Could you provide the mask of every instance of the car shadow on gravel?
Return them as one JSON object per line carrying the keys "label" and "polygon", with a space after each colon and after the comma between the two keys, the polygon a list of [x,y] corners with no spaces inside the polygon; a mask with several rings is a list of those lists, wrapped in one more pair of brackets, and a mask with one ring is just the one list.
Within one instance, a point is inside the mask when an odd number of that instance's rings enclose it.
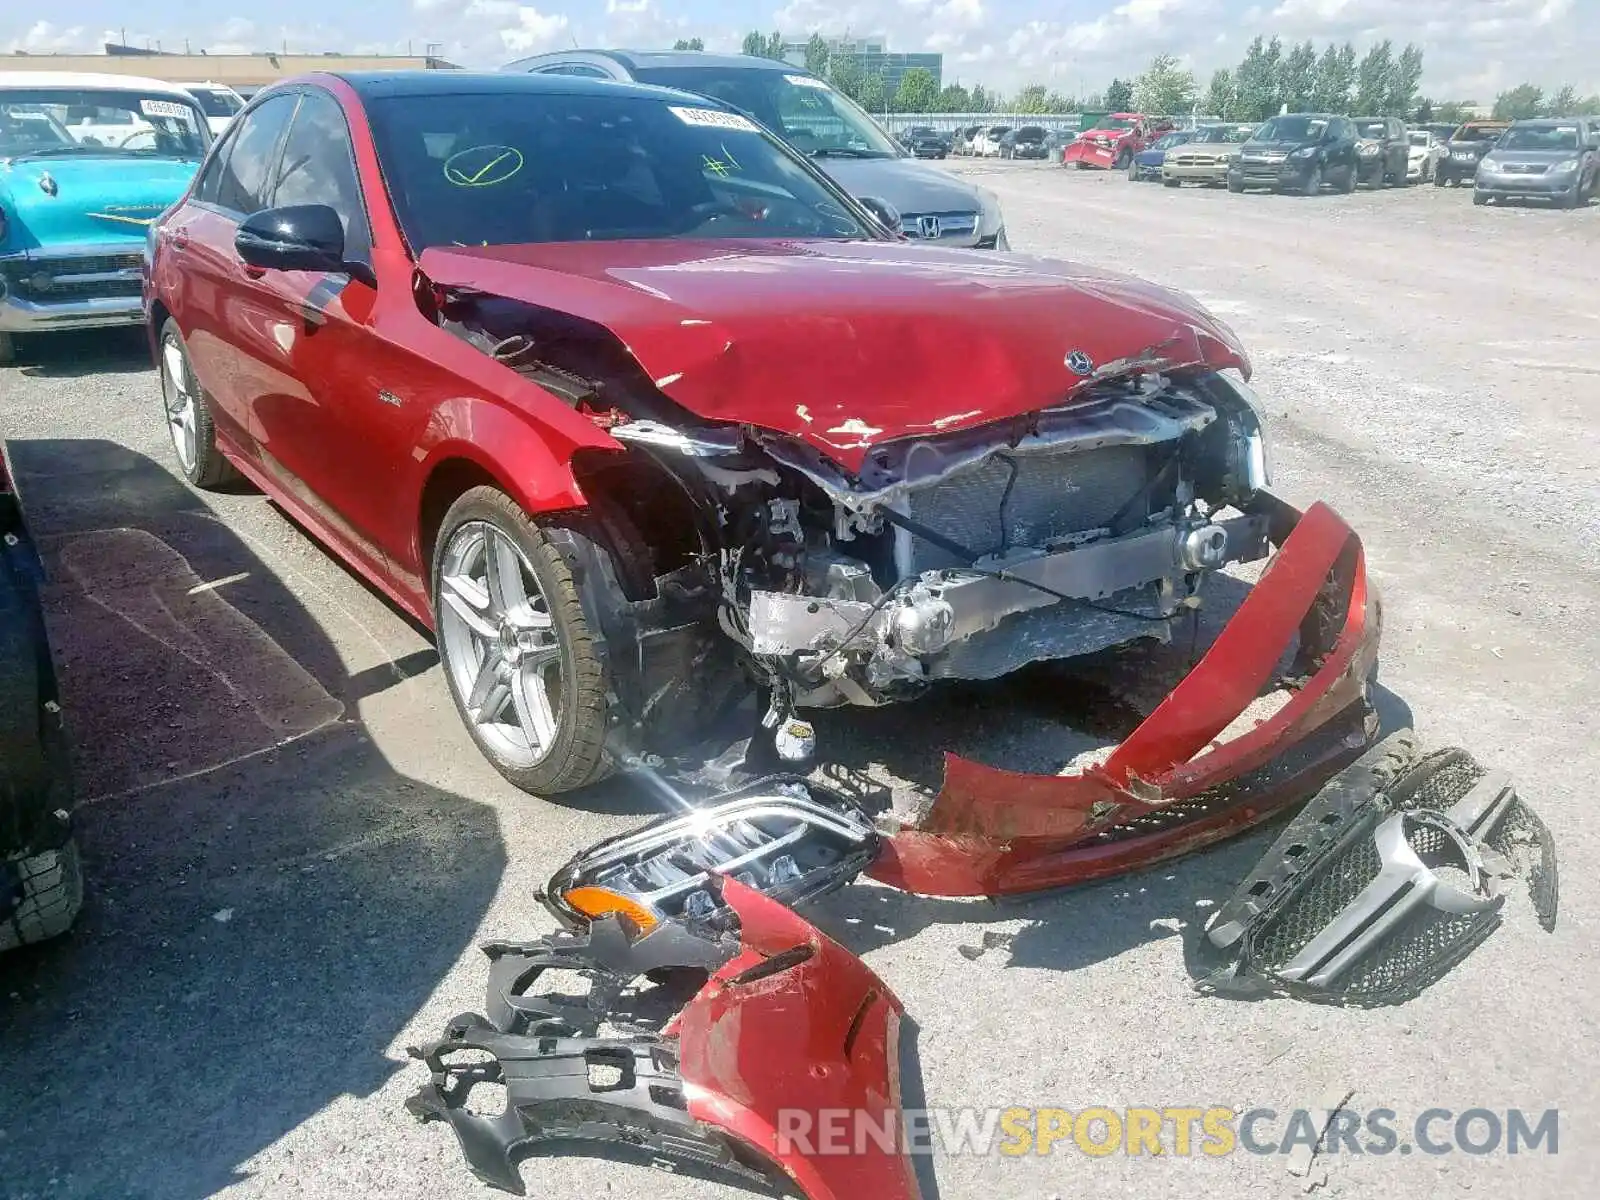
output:
{"label": "car shadow on gravel", "polygon": [[47,379],[70,379],[111,374],[133,374],[152,370],[149,344],[142,325],[19,337],[16,343],[16,368],[25,376]]}
{"label": "car shadow on gravel", "polygon": [[11,441],[12,457],[50,577],[44,596],[75,752],[89,896],[79,926],[61,941],[5,956],[0,997],[0,1189],[10,1199],[114,1196],[127,1200],[186,1200],[210,1195],[249,1174],[247,1160],[341,1097],[371,1095],[400,1069],[391,1045],[471,942],[502,876],[505,854],[491,808],[396,773],[355,716],[357,699],[406,678],[408,663],[348,675],[332,641],[291,590],[179,481],[151,460],[108,441]]}

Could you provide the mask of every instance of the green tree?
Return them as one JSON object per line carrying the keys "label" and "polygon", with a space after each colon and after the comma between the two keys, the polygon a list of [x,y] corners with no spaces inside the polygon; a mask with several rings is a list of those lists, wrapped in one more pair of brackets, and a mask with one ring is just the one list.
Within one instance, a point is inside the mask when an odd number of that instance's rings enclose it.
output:
{"label": "green tree", "polygon": [[894,94],[894,105],[897,111],[916,113],[936,111],[939,94],[938,82],[929,70],[914,66],[903,73]]}
{"label": "green tree", "polygon": [[1042,114],[1049,112],[1047,90],[1044,85],[1028,85],[1020,91],[1010,105],[1011,110],[1019,113]]}
{"label": "green tree", "polygon": [[1413,119],[1416,124],[1422,125],[1434,122],[1435,118],[1433,105],[1429,97],[1421,97]]}
{"label": "green tree", "polygon": [[981,85],[974,85],[970,94],[970,111],[977,113],[985,113],[991,111],[992,105],[990,98]]}
{"label": "green tree", "polygon": [[1600,94],[1592,94],[1577,101],[1571,111],[1570,115],[1581,116],[1600,116]]}
{"label": "green tree", "polygon": [[1390,76],[1394,66],[1391,41],[1386,39],[1370,47],[1361,61],[1357,74],[1353,114],[1361,117],[1383,115],[1389,92]]}
{"label": "green tree", "polygon": [[837,91],[859,102],[863,81],[859,58],[852,55],[842,54],[830,56],[828,80]]}
{"label": "green tree", "polygon": [[1071,97],[1055,91],[1050,91],[1046,97],[1044,111],[1050,114],[1064,114],[1076,111],[1079,107],[1077,101]]}
{"label": "green tree", "polygon": [[962,113],[971,111],[971,96],[963,86],[957,83],[944,86],[939,96],[938,107],[939,111],[953,113]]}
{"label": "green tree", "polygon": [[752,30],[744,36],[740,51],[746,55],[756,57],[765,57],[766,43],[765,36]]}
{"label": "green tree", "polygon": [[676,51],[704,51],[704,44],[703,39],[697,37],[690,39],[678,39],[674,44],[673,49]]}
{"label": "green tree", "polygon": [[1213,73],[1203,106],[1206,114],[1227,119],[1234,115],[1234,87],[1233,72],[1227,68],[1221,68]]}
{"label": "green tree", "polygon": [[1546,105],[1546,115],[1553,117],[1563,117],[1571,115],[1579,115],[1575,111],[1580,102],[1574,87],[1570,85],[1565,85],[1551,96]]}
{"label": "green tree", "polygon": [[1476,105],[1471,101],[1446,101],[1437,103],[1433,107],[1433,120],[1442,123],[1447,122],[1459,124],[1471,119]]}
{"label": "green tree", "polygon": [[1393,63],[1388,74],[1383,109],[1384,115],[1403,117],[1412,110],[1423,71],[1423,53],[1420,47],[1408,43]]}
{"label": "green tree", "polygon": [[1496,99],[1493,110],[1494,118],[1500,120],[1516,120],[1541,116],[1545,111],[1545,100],[1543,90],[1531,84],[1524,83],[1499,94]]}
{"label": "green tree", "polygon": [[1178,59],[1171,55],[1162,54],[1155,57],[1145,72],[1139,76],[1134,85],[1134,103],[1141,113],[1169,115],[1189,112],[1193,107],[1197,92],[1197,85],[1192,71],[1182,67]]}
{"label": "green tree", "polygon": [[875,73],[864,77],[857,102],[869,112],[876,114],[882,113],[886,107],[888,98],[884,80],[881,74]]}
{"label": "green tree", "polygon": [[1109,111],[1116,112],[1132,111],[1133,106],[1133,88],[1130,82],[1114,77],[1104,93],[1104,105]]}
{"label": "green tree", "polygon": [[820,77],[826,78],[828,74],[830,51],[827,43],[819,33],[814,32],[806,43],[804,63],[807,70]]}
{"label": "green tree", "polygon": [[780,31],[773,31],[767,39],[765,57],[779,61],[784,61],[784,49],[785,41]]}
{"label": "green tree", "polygon": [[1278,68],[1281,56],[1281,43],[1275,37],[1269,45],[1258,35],[1249,45],[1245,55],[1235,72],[1235,118],[1248,121],[1260,121],[1276,113],[1279,107],[1278,90]]}
{"label": "green tree", "polygon": [[1317,79],[1318,61],[1312,41],[1308,40],[1292,47],[1280,65],[1278,79],[1278,92],[1280,103],[1286,104],[1291,112],[1307,111],[1311,108]]}
{"label": "green tree", "polygon": [[1348,108],[1349,81],[1341,77],[1339,49],[1331,41],[1323,51],[1315,69],[1310,107],[1313,111],[1342,113]]}

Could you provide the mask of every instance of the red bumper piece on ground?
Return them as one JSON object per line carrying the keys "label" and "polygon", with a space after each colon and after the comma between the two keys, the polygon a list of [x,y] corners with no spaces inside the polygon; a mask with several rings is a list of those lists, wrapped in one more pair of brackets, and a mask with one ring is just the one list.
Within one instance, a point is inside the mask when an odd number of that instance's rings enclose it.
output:
{"label": "red bumper piece on ground", "polygon": [[[716,972],[674,1021],[689,1115],[731,1133],[779,1164],[810,1200],[918,1200],[920,1192],[900,1122],[900,1037],[903,1009],[899,1001],[862,961],[784,906],[729,878],[723,881],[723,898],[740,915],[741,952]],[[851,1153],[826,1153],[832,1140]],[[842,1128],[828,1132],[829,1113]]]}
{"label": "red bumper piece on ground", "polygon": [[1091,141],[1075,141],[1068,144],[1063,150],[1062,159],[1063,166],[1076,164],[1103,169],[1108,169],[1113,166],[1116,150],[1110,146],[1104,146]]}
{"label": "red bumper piece on ground", "polygon": [[[1310,794],[1366,748],[1377,732],[1365,696],[1377,653],[1379,625],[1376,598],[1369,599],[1360,540],[1331,508],[1318,502],[1303,515],[1265,495],[1259,505],[1269,517],[1278,553],[1199,663],[1103,764],[1074,775],[1032,775],[1007,771],[947,755],[943,788],[920,826],[895,833],[868,874],[904,890],[926,895],[965,896],[1022,893],[1090,881],[1161,861],[1234,835]],[[1219,746],[1211,744],[1267,687],[1299,631],[1296,672],[1307,677],[1284,706],[1258,726]]]}

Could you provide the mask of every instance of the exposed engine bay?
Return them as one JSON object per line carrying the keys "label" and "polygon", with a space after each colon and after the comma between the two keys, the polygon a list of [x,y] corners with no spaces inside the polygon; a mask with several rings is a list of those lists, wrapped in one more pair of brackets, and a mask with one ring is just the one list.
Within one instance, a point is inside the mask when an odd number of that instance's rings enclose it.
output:
{"label": "exposed engine bay", "polygon": [[[721,631],[743,678],[772,697],[766,721],[788,762],[809,757],[809,728],[794,709],[903,701],[937,681],[995,679],[1033,662],[1079,656],[1141,638],[1169,639],[1173,622],[1200,605],[1205,578],[1229,564],[1254,561],[1268,554],[1267,519],[1236,511],[1269,481],[1262,419],[1250,389],[1228,372],[1163,373],[1135,363],[1075,392],[1070,402],[1006,420],[940,432],[961,419],[930,416],[926,435],[871,442],[878,429],[848,419],[834,428],[857,432],[867,450],[859,470],[847,471],[813,445],[780,431],[695,417],[662,393],[611,333],[580,318],[497,297],[448,291],[436,297],[439,324],[599,422],[628,452],[586,458],[583,485],[597,516],[598,533],[569,552],[607,557],[614,582],[590,591],[614,661],[647,659],[640,642],[699,622]],[[647,735],[650,708],[674,685],[640,668],[629,725]],[[699,679],[716,678],[703,647],[691,653]],[[716,700],[702,695],[689,704],[697,712],[716,708]]]}

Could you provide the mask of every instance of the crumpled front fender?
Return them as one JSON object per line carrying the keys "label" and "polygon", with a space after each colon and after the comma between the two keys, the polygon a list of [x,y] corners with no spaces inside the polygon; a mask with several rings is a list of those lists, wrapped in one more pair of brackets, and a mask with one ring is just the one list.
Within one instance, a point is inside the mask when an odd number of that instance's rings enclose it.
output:
{"label": "crumpled front fender", "polygon": [[[916,1200],[921,1194],[901,1123],[900,1043],[904,1013],[901,1003],[861,960],[781,904],[732,879],[723,880],[723,899],[739,914],[741,948],[694,997],[675,1021],[689,1115],[733,1134],[781,1166],[810,1200]],[[831,1113],[844,1123],[846,1153],[830,1153],[822,1131]],[[883,1133],[856,1138],[856,1126]]]}
{"label": "crumpled front fender", "polygon": [[[1242,831],[1312,792],[1366,749],[1377,733],[1366,692],[1376,661],[1379,627],[1376,597],[1369,592],[1360,540],[1332,509],[1319,501],[1304,514],[1263,493],[1251,507],[1267,514],[1278,551],[1238,610],[1194,669],[1102,764],[1071,775],[1029,775],[947,756],[943,788],[920,825],[894,833],[868,874],[903,890],[930,895],[958,896],[1021,893],[1086,882],[1177,856]],[[1298,689],[1277,713],[1230,742],[1213,744],[1267,686],[1298,633]]]}

